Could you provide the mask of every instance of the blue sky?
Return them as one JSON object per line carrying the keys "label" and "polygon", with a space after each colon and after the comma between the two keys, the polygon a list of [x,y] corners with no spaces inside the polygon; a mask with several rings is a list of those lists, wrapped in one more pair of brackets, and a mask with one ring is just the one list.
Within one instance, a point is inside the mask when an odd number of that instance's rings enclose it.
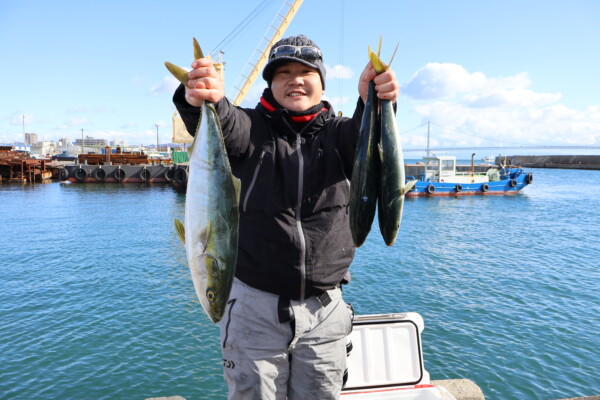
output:
{"label": "blue sky", "polygon": [[[600,1],[541,1],[415,1],[305,0],[285,35],[304,33],[322,47],[328,72],[326,98],[347,116],[352,113],[357,97],[357,80],[367,61],[367,46],[375,47],[381,34],[383,38],[382,59],[389,60],[397,41],[401,42],[392,66],[403,88],[396,115],[405,148],[423,147],[426,143],[427,121],[431,121],[431,146],[600,145]],[[165,60],[184,66],[191,64],[191,38],[197,37],[205,52],[223,50],[227,94],[232,97],[238,78],[283,1],[181,1],[174,2],[122,1],[85,2],[21,0],[0,0],[0,142],[23,141],[23,115],[26,131],[48,140],[81,137],[81,128],[86,136],[109,139],[121,138],[131,144],[155,144],[157,123],[162,144],[171,140],[172,93],[176,84],[163,66]],[[261,3],[265,10],[233,40],[217,46]],[[254,107],[265,84],[260,77],[242,105]]]}

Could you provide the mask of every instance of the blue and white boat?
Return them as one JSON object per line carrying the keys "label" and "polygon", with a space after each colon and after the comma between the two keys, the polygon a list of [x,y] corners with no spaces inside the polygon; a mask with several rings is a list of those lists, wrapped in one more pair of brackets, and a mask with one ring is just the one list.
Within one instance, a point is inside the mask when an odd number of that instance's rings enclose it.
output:
{"label": "blue and white boat", "polygon": [[[407,181],[417,180],[416,184],[412,190],[405,195],[409,197],[430,196],[490,195],[495,194],[516,194],[527,185],[532,183],[533,175],[519,167],[501,167],[487,166],[485,172],[477,172],[472,160],[471,169],[467,167],[460,171],[457,168],[455,156],[429,156],[423,158],[423,163],[417,167],[407,168]],[[477,166],[480,171],[483,166]]]}

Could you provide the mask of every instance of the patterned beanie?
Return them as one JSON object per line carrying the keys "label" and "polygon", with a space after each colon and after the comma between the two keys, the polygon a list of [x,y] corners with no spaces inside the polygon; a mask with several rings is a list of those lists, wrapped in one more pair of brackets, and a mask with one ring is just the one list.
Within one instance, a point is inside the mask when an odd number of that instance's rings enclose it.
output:
{"label": "patterned beanie", "polygon": [[321,50],[314,42],[303,35],[299,35],[282,39],[275,43],[270,49],[268,62],[265,67],[262,74],[264,80],[268,82],[270,88],[274,72],[277,67],[289,62],[298,62],[315,69],[318,71],[321,79],[323,90],[325,89],[325,80],[326,72],[323,62]]}

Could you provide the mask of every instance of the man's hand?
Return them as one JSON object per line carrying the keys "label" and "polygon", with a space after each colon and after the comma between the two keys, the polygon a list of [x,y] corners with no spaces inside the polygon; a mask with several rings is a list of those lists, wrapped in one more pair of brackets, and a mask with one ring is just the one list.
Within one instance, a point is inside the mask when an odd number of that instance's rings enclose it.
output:
{"label": "man's hand", "polygon": [[375,88],[378,98],[387,100],[396,101],[399,94],[400,86],[396,78],[394,71],[390,69],[378,75],[376,73],[371,62],[369,62],[363,71],[359,79],[358,90],[363,102],[366,102],[369,81],[375,81]]}
{"label": "man's hand", "polygon": [[188,72],[189,81],[185,87],[185,98],[188,103],[193,106],[199,107],[204,100],[215,103],[222,99],[224,95],[223,85],[210,57],[196,59],[192,64],[192,70]]}

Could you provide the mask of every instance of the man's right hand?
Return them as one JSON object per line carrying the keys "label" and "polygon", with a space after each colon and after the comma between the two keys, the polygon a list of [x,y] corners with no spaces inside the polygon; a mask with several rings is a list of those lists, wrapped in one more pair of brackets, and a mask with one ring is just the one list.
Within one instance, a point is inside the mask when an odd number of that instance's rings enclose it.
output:
{"label": "man's right hand", "polygon": [[189,81],[185,88],[185,98],[188,103],[193,106],[200,107],[203,100],[215,103],[221,100],[224,96],[224,92],[223,85],[210,57],[196,59],[192,64],[192,70],[188,72]]}

